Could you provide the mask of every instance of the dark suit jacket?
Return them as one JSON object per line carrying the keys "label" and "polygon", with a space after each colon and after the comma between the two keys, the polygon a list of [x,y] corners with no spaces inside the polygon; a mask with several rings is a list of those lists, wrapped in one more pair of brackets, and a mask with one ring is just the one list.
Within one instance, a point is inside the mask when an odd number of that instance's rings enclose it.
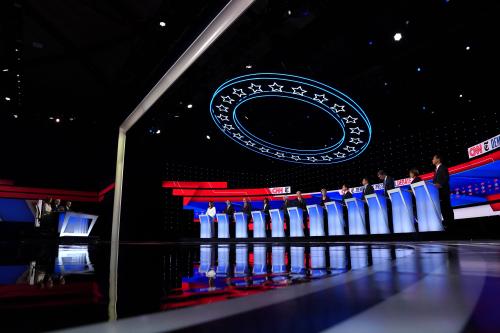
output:
{"label": "dark suit jacket", "polygon": [[365,199],[365,195],[374,194],[375,192],[373,186],[370,184],[369,184],[363,189],[362,198],[363,199]]}
{"label": "dark suit jacket", "polygon": [[411,183],[412,184],[422,181],[422,179],[421,178],[417,176],[417,177],[414,178]]}
{"label": "dark suit jacket", "polygon": [[449,184],[449,173],[447,167],[444,165],[442,163],[434,174],[433,183],[435,184],[439,184],[443,187],[442,188],[438,190],[442,191],[446,191],[448,192],[450,191]]}
{"label": "dark suit jacket", "polygon": [[267,215],[271,214],[269,212],[269,211],[271,207],[270,208],[270,204],[264,204],[263,208],[263,212]]}
{"label": "dark suit jacket", "polygon": [[327,196],[324,200],[322,196],[320,203],[320,207],[321,205],[324,209],[325,205],[326,204],[324,203],[329,202],[332,200],[328,197]]}
{"label": "dark suit jacket", "polygon": [[346,201],[344,200],[349,199],[353,197],[352,193],[349,191],[348,191],[343,194],[342,195],[342,201]]}
{"label": "dark suit jacket", "polygon": [[305,214],[306,212],[307,214],[307,204],[305,200],[303,198],[301,201],[297,199],[296,201],[295,199],[294,206],[297,207],[302,208]]}
{"label": "dark suit jacket", "polygon": [[288,217],[289,213],[288,215],[288,211],[287,209],[288,207],[292,207],[291,202],[287,200],[288,201],[284,201],[280,209],[283,210],[284,214],[284,216]]}
{"label": "dark suit jacket", "polygon": [[233,217],[235,210],[232,204],[230,206],[226,206],[223,212],[231,217]]}
{"label": "dark suit jacket", "polygon": [[387,191],[395,188],[395,183],[393,178],[389,176],[388,175],[384,181],[383,180],[384,190],[384,195],[388,195]]}
{"label": "dark suit jacket", "polygon": [[252,207],[250,203],[247,203],[247,206],[243,206],[242,211],[244,213],[250,216],[251,215]]}

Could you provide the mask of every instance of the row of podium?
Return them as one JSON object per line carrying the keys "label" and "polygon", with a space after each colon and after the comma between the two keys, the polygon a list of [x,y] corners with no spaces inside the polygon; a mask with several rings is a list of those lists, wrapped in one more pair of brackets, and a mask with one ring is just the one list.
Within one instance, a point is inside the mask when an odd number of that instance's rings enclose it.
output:
{"label": "row of podium", "polygon": [[[368,235],[367,223],[369,223],[370,234],[389,234],[390,232],[386,197],[379,193],[364,196],[368,209],[369,221],[366,221],[365,206],[364,202],[356,198],[346,199],[348,231],[348,235]],[[307,205],[307,211],[309,218],[310,236],[337,236],[346,235],[346,222],[344,218],[344,205],[338,201],[325,202],[325,209],[318,204]],[[438,191],[433,185],[423,181],[411,185],[411,190],[415,198],[419,228],[419,232],[438,231],[443,231],[442,219]],[[416,232],[414,223],[415,217],[413,212],[412,193],[404,188],[396,188],[388,192],[392,210],[393,233],[409,233]],[[288,207],[288,213],[289,217],[290,237],[305,237],[303,211],[300,207]],[[271,237],[276,238],[285,237],[284,211],[273,208],[270,212],[271,226]],[[266,217],[263,211],[252,211],[251,216],[253,223],[253,238],[266,238]],[[239,212],[234,214],[236,238],[249,238],[248,231],[249,215]],[[201,214],[200,219],[200,238],[215,238],[214,219],[207,215]],[[216,214],[218,226],[217,237],[222,239],[230,238],[229,228],[230,218],[225,214]],[[327,214],[328,233],[325,233],[324,222],[324,214]]]}

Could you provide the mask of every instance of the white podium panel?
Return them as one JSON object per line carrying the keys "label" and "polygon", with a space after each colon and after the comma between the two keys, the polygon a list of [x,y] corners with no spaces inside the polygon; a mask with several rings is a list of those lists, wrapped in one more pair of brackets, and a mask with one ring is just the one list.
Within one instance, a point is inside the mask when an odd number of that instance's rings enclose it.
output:
{"label": "white podium panel", "polygon": [[259,275],[260,274],[266,274],[267,272],[266,250],[266,247],[263,245],[254,245],[253,249],[254,253],[254,257],[253,274]]}
{"label": "white podium panel", "polygon": [[345,199],[348,211],[349,235],[367,235],[365,220],[365,216],[364,203],[360,200],[356,198]]}
{"label": "white podium panel", "polygon": [[301,208],[297,207],[289,207],[288,210],[289,215],[290,219],[290,237],[304,237],[303,222],[303,211]]}
{"label": "white podium panel", "polygon": [[305,247],[301,247],[291,246],[290,250],[291,264],[291,273],[295,274],[304,275],[305,275],[306,271],[305,264]]}
{"label": "white podium panel", "polygon": [[248,238],[248,215],[242,212],[238,212],[234,214],[234,215],[236,226],[236,238]]}
{"label": "white podium panel", "polygon": [[345,223],[343,213],[343,207],[341,203],[337,201],[332,201],[330,202],[326,202],[325,205],[327,211],[328,217],[328,235],[345,235]]}
{"label": "white podium panel", "polygon": [[325,236],[324,225],[323,208],[320,206],[315,204],[313,205],[307,205],[308,214],[309,214],[310,236]]}
{"label": "white podium panel", "polygon": [[204,214],[200,214],[199,216],[200,222],[200,238],[204,239],[208,238],[212,238],[214,234],[214,223],[213,218],[212,218],[208,215]]}
{"label": "white podium panel", "polygon": [[278,209],[273,209],[269,211],[270,213],[271,221],[272,233],[272,237],[285,237],[284,224],[284,214],[282,210]]}
{"label": "white podium panel", "polygon": [[227,214],[220,213],[222,214],[216,214],[217,218],[218,228],[218,238],[229,238],[229,218]]}
{"label": "white podium panel", "polygon": [[234,271],[235,276],[244,276],[248,275],[249,270],[248,267],[248,245],[246,244],[237,244],[236,247],[236,262],[235,266]]}
{"label": "white podium panel", "polygon": [[251,214],[252,214],[253,224],[253,238],[264,238],[266,237],[265,226],[265,216],[264,212],[260,211],[252,211]]}
{"label": "white podium panel", "polygon": [[285,246],[273,246],[272,249],[272,273],[279,274],[286,273],[285,256]]}
{"label": "white podium panel", "polygon": [[390,232],[389,228],[387,210],[387,205],[386,198],[381,194],[375,193],[364,196],[366,200],[369,210],[370,234],[387,234]]}
{"label": "white podium panel", "polygon": [[229,262],[229,252],[230,250],[229,245],[225,244],[222,244],[218,245],[218,251],[217,264],[216,273],[219,275],[227,275],[229,272],[230,263]]}
{"label": "white podium panel", "polygon": [[396,189],[389,190],[388,194],[391,200],[392,208],[393,223],[394,233],[411,233],[415,232],[412,197],[411,193],[404,189],[398,188],[394,188]]}
{"label": "white podium panel", "polygon": [[434,231],[443,231],[442,218],[438,190],[433,184],[427,184],[424,180],[410,185],[413,191],[416,199],[417,212],[419,227],[419,232]]}

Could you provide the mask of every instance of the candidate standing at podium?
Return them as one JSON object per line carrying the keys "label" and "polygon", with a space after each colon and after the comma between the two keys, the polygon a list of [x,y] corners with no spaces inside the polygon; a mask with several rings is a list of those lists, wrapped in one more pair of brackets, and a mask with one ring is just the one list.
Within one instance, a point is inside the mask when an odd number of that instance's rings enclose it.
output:
{"label": "candidate standing at podium", "polygon": [[288,197],[289,196],[284,196],[283,199],[283,203],[280,209],[282,210],[284,215],[285,234],[288,238],[290,235],[290,219],[288,211],[288,207],[292,207],[293,206]]}
{"label": "candidate standing at podium", "polygon": [[[208,207],[206,213],[210,220],[211,226],[212,229],[214,228],[214,224],[213,222],[216,215],[216,209],[213,201],[209,201],[208,203]],[[215,231],[216,230],[211,230],[212,236],[213,239],[217,235]]]}
{"label": "candidate standing at podium", "polygon": [[263,203],[263,207],[262,212],[264,213],[265,219],[265,225],[266,235],[267,237],[271,237],[271,229],[270,210],[271,206],[270,208],[269,200],[268,198],[264,198]]}
{"label": "candidate standing at podium", "polygon": [[242,212],[248,215],[248,217],[251,217],[251,213],[252,209],[251,203],[250,203],[248,198],[244,197],[243,199],[243,203]]}
{"label": "candidate standing at podium", "polygon": [[[386,174],[387,173],[383,170],[379,170],[377,174],[378,178],[383,181],[383,192],[385,197],[389,199],[388,191],[394,189],[395,187],[395,182],[393,178]],[[392,214],[392,205],[388,199],[387,202],[387,212],[389,228],[391,233],[394,231],[393,225]]]}
{"label": "candidate standing at podium", "polygon": [[235,236],[235,226],[234,215],[235,211],[234,207],[231,202],[232,201],[226,200],[226,206],[223,212],[224,213],[228,215],[229,228],[230,236],[231,238],[231,235]]}
{"label": "candidate standing at podium", "polygon": [[[343,184],[341,188],[340,192],[342,199],[343,211],[344,221],[348,222],[348,211],[347,206],[345,202],[346,199],[349,199],[353,197],[352,193],[349,191],[349,187],[345,184]],[[350,223],[345,223],[344,230],[345,228],[345,235],[349,234],[348,225]]]}
{"label": "candidate standing at podium", "polygon": [[303,222],[304,236],[307,237],[309,236],[309,229],[307,224],[308,218],[307,204],[302,196],[302,195],[301,191],[297,191],[296,194],[297,198],[294,204],[295,207],[298,207],[302,209],[303,213]]}
{"label": "candidate standing at podium", "polygon": [[442,156],[438,154],[435,154],[432,160],[432,162],[435,167],[434,175],[433,180],[433,184],[438,188],[441,211],[443,218],[443,225],[445,230],[449,228],[450,224],[454,222],[454,213],[451,204],[450,191],[449,178],[449,174],[448,170],[446,166],[442,164]]}
{"label": "candidate standing at podium", "polygon": [[369,182],[368,178],[366,177],[362,179],[363,190],[362,193],[362,200],[366,202],[365,197],[367,195],[374,194],[375,192],[373,187]]}
{"label": "candidate standing at podium", "polygon": [[[412,200],[412,204],[414,220],[415,230],[418,231],[418,222],[417,215],[416,200],[414,194],[412,190],[408,190],[412,195],[411,194]],[[409,176],[411,180],[410,184],[414,184],[423,180],[419,177],[419,171],[415,168],[409,170]]]}
{"label": "candidate standing at podium", "polygon": [[328,235],[328,231],[327,233],[328,227],[328,215],[325,204],[326,202],[330,202],[332,200],[328,197],[327,192],[328,191],[324,188],[323,188],[321,190],[321,196],[320,205],[323,209],[323,214],[325,235]]}

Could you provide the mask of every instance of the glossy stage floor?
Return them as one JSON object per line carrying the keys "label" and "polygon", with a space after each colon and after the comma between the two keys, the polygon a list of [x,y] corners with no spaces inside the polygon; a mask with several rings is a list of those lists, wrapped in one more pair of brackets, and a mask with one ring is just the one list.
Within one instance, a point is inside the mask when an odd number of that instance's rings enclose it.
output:
{"label": "glossy stage floor", "polygon": [[62,245],[46,243],[24,244],[0,243],[0,312],[2,316],[2,331],[15,332],[63,330],[71,332],[224,332],[500,332],[500,242],[451,242],[313,243],[198,244],[192,243],[124,244],[120,245],[117,298],[109,303],[109,243],[86,245]]}

